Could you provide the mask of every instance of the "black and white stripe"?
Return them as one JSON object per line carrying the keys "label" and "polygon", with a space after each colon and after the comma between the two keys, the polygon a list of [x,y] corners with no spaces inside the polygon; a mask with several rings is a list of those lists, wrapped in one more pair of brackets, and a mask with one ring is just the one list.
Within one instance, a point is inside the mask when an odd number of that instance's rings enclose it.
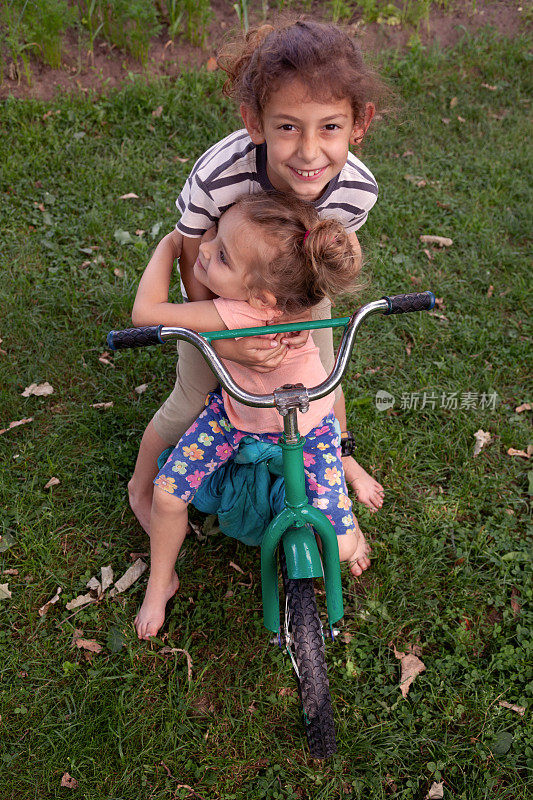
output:
{"label": "black and white stripe", "polygon": [[[273,189],[266,172],[266,145],[253,145],[246,130],[238,130],[209,148],[196,162],[176,203],[181,216],[176,228],[188,237],[199,237],[241,196]],[[321,217],[338,219],[350,233],[363,225],[378,196],[378,188],[373,174],[350,152],[347,161],[340,173],[330,182],[321,196],[314,203]]]}

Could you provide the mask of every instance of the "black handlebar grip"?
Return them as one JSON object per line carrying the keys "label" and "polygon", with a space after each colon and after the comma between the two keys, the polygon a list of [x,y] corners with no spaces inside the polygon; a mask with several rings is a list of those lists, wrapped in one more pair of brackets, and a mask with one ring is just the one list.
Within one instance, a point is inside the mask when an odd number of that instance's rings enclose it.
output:
{"label": "black handlebar grip", "polygon": [[390,297],[386,296],[382,297],[387,301],[389,307],[385,314],[397,314],[423,310],[430,310],[434,308],[435,302],[435,295],[430,291],[402,294]]}
{"label": "black handlebar grip", "polygon": [[149,326],[139,327],[122,330],[113,330],[108,333],[107,338],[107,344],[113,351],[121,349],[134,348],[150,345],[157,345],[162,343],[160,332],[164,325],[157,326]]}

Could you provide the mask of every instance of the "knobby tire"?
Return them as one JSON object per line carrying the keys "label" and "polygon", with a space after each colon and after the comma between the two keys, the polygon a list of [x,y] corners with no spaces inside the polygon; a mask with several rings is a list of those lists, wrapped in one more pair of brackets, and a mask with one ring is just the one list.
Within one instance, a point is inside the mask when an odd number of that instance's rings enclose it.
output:
{"label": "knobby tire", "polygon": [[288,579],[284,554],[281,550],[280,557],[283,581],[289,619],[289,631],[292,638],[291,648],[299,675],[295,674],[302,706],[307,739],[311,756],[320,759],[333,755],[337,749],[335,735],[333,710],[330,693],[321,620],[318,613],[312,579]]}

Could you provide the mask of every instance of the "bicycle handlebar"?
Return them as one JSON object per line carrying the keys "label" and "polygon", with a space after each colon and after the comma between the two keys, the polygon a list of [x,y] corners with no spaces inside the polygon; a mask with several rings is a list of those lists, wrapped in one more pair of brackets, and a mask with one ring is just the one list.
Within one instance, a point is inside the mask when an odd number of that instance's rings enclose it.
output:
{"label": "bicycle handlebar", "polygon": [[[186,328],[157,325],[108,332],[107,343],[111,350],[131,348],[162,343],[171,338],[187,341],[198,349],[214,373],[223,388],[237,401],[252,407],[267,408],[276,406],[275,394],[257,395],[245,391],[236,383],[207,339],[210,334],[201,334]],[[427,292],[404,294],[391,297],[386,296],[380,300],[371,302],[357,310],[351,317],[341,321],[346,323],[333,370],[324,382],[312,388],[304,390],[309,401],[317,400],[334,391],[342,379],[351,355],[357,331],[365,318],[379,312],[387,315],[422,310],[428,310],[434,307],[435,297],[432,292]],[[297,323],[293,326],[268,326],[268,333],[278,333],[277,327],[281,327],[285,330],[308,330],[319,327],[324,327],[323,321],[318,322]],[[266,335],[264,326],[259,328],[237,329],[230,332],[233,337],[256,335]]]}
{"label": "bicycle handlebar", "polygon": [[435,297],[433,293],[429,291],[416,293],[402,294],[390,297],[386,296],[382,299],[388,300],[389,308],[385,313],[387,315],[404,313],[422,310],[430,310],[434,308],[435,302]]}

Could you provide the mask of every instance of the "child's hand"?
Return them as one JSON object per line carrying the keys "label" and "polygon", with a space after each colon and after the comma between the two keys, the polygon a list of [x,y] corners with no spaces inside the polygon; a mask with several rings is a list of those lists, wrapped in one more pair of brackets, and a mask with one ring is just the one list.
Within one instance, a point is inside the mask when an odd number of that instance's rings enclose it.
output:
{"label": "child's hand", "polygon": [[276,369],[280,364],[288,351],[288,346],[282,342],[277,341],[277,337],[257,336],[243,338],[236,340],[219,340],[212,343],[220,357],[233,361],[257,372],[266,373]]}
{"label": "child's hand", "polygon": [[[279,342],[286,344],[291,349],[296,349],[305,345],[308,339],[310,332],[309,330],[303,330],[277,334],[275,338]],[[281,316],[276,320],[275,324],[306,322],[311,321],[312,318],[311,309],[308,309],[296,316],[286,317]]]}

